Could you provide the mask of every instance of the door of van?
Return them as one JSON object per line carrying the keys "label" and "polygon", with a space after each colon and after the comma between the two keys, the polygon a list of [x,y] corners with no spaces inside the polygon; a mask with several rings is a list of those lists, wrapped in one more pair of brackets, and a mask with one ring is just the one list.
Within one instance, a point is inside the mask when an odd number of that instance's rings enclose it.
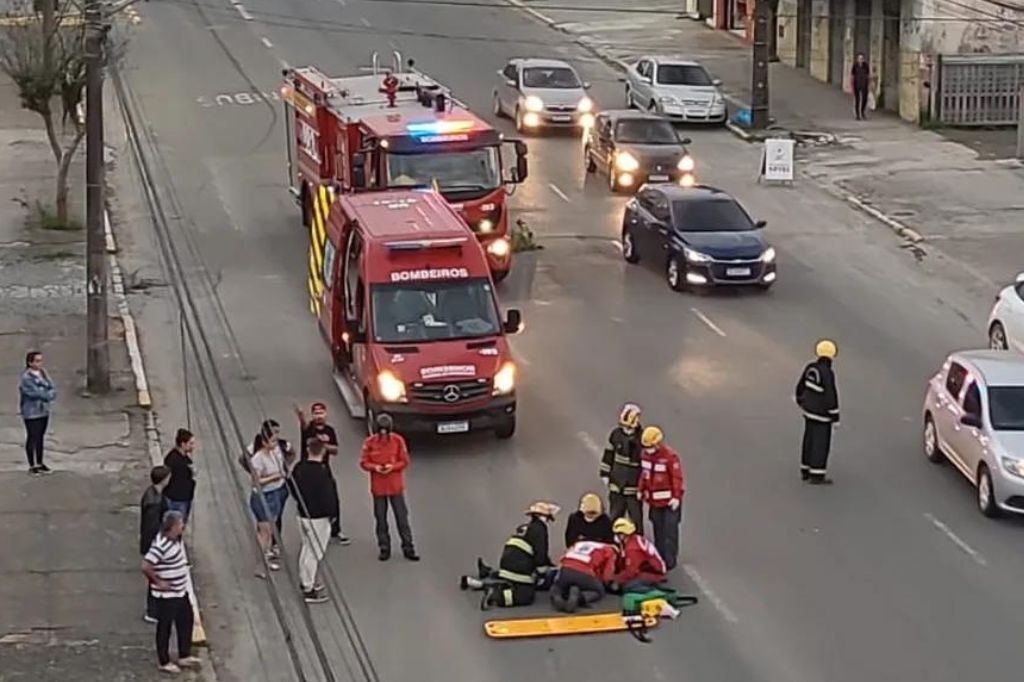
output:
{"label": "door of van", "polygon": [[342,342],[342,353],[345,359],[350,365],[350,371],[361,384],[365,375],[367,358],[366,345],[367,322],[366,317],[367,306],[366,301],[367,294],[364,277],[365,251],[365,243],[358,228],[352,226],[346,233],[344,260],[339,270],[339,282],[342,290],[339,313],[336,318],[339,323],[338,338],[348,340]]}

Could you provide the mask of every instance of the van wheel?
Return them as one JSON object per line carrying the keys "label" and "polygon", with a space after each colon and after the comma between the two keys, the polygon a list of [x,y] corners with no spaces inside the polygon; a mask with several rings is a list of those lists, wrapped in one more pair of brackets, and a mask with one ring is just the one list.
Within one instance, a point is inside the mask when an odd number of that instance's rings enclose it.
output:
{"label": "van wheel", "polygon": [[986,464],[979,465],[977,480],[977,501],[979,509],[985,517],[995,518],[1001,515],[1001,511],[996,503],[994,490],[991,475]]}
{"label": "van wheel", "polygon": [[497,439],[502,440],[510,439],[514,435],[516,428],[516,418],[514,415],[503,420],[495,427],[494,432]]}
{"label": "van wheel", "polygon": [[937,431],[932,416],[929,414],[925,416],[923,431],[923,443],[925,456],[931,463],[940,464],[944,461],[944,457],[938,444]]}
{"label": "van wheel", "polygon": [[666,280],[669,286],[673,291],[680,292],[685,291],[685,283],[684,274],[685,268],[681,263],[678,255],[673,254],[669,258],[666,267]]}
{"label": "van wheel", "polygon": [[505,280],[509,275],[512,268],[502,271],[492,272],[492,276],[493,280],[496,284],[501,282]]}
{"label": "van wheel", "polygon": [[364,393],[365,417],[367,435],[371,436],[375,434],[375,426],[377,417],[377,413],[370,401],[369,396]]}

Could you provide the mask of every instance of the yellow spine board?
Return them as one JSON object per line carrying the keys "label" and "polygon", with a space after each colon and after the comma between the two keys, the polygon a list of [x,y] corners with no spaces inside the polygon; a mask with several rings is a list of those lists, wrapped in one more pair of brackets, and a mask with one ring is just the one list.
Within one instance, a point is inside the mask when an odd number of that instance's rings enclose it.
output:
{"label": "yellow spine board", "polygon": [[[502,639],[541,637],[618,632],[626,631],[628,627],[626,620],[621,613],[606,613],[600,614],[491,621],[485,622],[484,629],[488,637]],[[659,620],[658,616],[644,615],[643,620],[647,629],[657,627]]]}

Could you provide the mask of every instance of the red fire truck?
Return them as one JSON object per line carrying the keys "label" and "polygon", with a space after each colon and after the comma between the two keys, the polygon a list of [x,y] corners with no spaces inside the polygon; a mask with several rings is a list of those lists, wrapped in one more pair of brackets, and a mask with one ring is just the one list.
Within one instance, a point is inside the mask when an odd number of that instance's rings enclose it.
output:
{"label": "red fire truck", "polygon": [[[315,195],[321,185],[339,193],[389,188],[433,187],[457,209],[484,246],[494,279],[500,281],[508,274],[512,259],[506,196],[513,186],[524,181],[528,173],[525,142],[504,139],[502,134],[472,112],[437,81],[415,69],[412,60],[404,67],[400,53],[395,52],[393,69],[382,70],[375,52],[369,74],[329,77],[314,67],[291,68],[284,71],[286,83],[281,92],[285,103],[290,188],[301,207],[303,224],[309,229],[314,223]],[[504,169],[502,146],[510,144],[514,166]]]}

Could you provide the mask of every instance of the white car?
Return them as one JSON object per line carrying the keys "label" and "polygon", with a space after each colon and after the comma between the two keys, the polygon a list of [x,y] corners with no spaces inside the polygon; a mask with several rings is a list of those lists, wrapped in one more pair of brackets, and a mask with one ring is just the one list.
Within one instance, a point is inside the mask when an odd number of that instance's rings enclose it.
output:
{"label": "white car", "polygon": [[999,350],[1011,350],[1024,354],[1024,272],[1017,276],[1015,284],[1005,287],[998,295],[989,317],[988,332],[990,349]]}
{"label": "white car", "polygon": [[728,115],[720,80],[714,79],[699,62],[673,57],[646,56],[639,59],[629,67],[626,74],[625,103],[628,108],[638,108],[656,113],[680,122],[704,122],[725,124]]}
{"label": "white car", "polygon": [[591,85],[582,81],[574,69],[566,62],[552,59],[512,58],[498,74],[500,80],[493,92],[493,109],[496,116],[512,116],[519,132],[525,132],[542,128],[578,128],[585,129],[593,125],[594,102],[585,94]]}

